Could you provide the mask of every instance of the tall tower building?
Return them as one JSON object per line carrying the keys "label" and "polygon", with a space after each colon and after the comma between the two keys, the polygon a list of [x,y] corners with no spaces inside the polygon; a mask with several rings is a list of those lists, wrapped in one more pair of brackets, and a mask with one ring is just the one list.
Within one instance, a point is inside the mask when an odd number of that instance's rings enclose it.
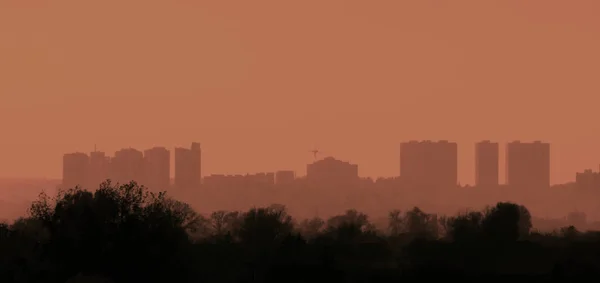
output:
{"label": "tall tower building", "polygon": [[201,149],[199,143],[193,142],[190,149],[184,148],[175,148],[175,174],[174,178],[175,187],[179,189],[186,189],[199,188],[201,181]]}
{"label": "tall tower building", "polygon": [[530,143],[524,143],[517,141],[507,144],[506,151],[506,179],[507,185],[517,188],[530,189],[541,189],[550,187],[550,144],[537,141]]}
{"label": "tall tower building", "polygon": [[109,178],[109,162],[110,158],[106,156],[104,152],[95,151],[90,153],[90,159],[88,179],[88,185],[92,188],[98,188],[99,184],[105,181]]}
{"label": "tall tower building", "polygon": [[87,180],[88,176],[89,160],[88,154],[78,152],[76,153],[71,153],[63,155],[63,166],[62,185],[64,189],[73,188],[77,186],[85,187],[88,185]]}
{"label": "tall tower building", "polygon": [[190,153],[191,169],[191,183],[193,187],[199,187],[201,184],[202,177],[201,176],[201,147],[200,143],[194,142],[191,145]]}
{"label": "tall tower building", "polygon": [[156,147],[144,151],[144,185],[154,191],[164,191],[168,189],[170,185],[170,154],[169,150],[163,147]]}
{"label": "tall tower building", "polygon": [[406,185],[415,187],[436,188],[447,188],[454,187],[458,184],[457,144],[452,142],[444,141],[435,142],[429,141],[411,141],[400,144],[400,170],[401,178]]}
{"label": "tall tower building", "polygon": [[111,159],[110,170],[111,179],[116,182],[123,184],[133,181],[143,184],[145,180],[144,179],[144,172],[143,167],[144,163],[143,154],[142,152],[132,148],[126,148],[115,152],[115,156]]}
{"label": "tall tower building", "polygon": [[475,149],[475,182],[477,187],[493,187],[499,185],[499,144],[488,141],[483,141],[476,144]]}

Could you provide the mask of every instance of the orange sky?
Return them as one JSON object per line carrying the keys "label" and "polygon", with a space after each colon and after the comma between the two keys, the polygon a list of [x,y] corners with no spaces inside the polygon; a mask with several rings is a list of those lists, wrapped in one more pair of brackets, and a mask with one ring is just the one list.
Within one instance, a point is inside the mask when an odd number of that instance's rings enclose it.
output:
{"label": "orange sky", "polygon": [[504,143],[515,139],[551,141],[553,183],[573,180],[575,171],[596,167],[600,160],[600,130],[598,115],[600,97],[600,1],[491,1],[374,1],[309,0],[299,1],[216,1],[168,0],[38,1],[0,0],[0,177],[60,177],[62,153],[74,151],[92,151],[94,144],[110,154],[121,147],[188,146],[192,140],[203,143],[203,174],[256,172],[291,168],[303,175],[314,145],[330,155],[357,163],[362,176],[391,176],[399,173],[399,142],[414,139],[449,139],[459,143],[459,178],[462,183],[473,183],[474,142],[486,138]]}

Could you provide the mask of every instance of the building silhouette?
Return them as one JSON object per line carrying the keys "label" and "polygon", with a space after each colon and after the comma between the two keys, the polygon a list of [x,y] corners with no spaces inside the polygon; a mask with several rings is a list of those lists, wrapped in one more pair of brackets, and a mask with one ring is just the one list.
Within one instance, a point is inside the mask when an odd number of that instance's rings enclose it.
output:
{"label": "building silhouette", "polygon": [[268,172],[266,173],[246,174],[244,175],[239,174],[235,175],[213,174],[205,177],[202,184],[203,188],[212,189],[216,189],[223,190],[221,189],[234,190],[242,189],[259,188],[264,189],[272,187],[275,183],[275,173]]}
{"label": "building silhouette", "polygon": [[95,188],[101,183],[105,181],[110,178],[109,174],[110,166],[110,157],[106,156],[105,152],[96,151],[90,152],[89,165],[87,185],[91,188]]}
{"label": "building silhouette", "polygon": [[576,185],[577,189],[584,190],[600,190],[600,172],[594,172],[590,169],[588,169],[583,172],[577,172],[576,175]]}
{"label": "building silhouette", "polygon": [[295,179],[295,172],[290,170],[280,170],[275,173],[275,183],[278,185],[287,185],[293,183]]}
{"label": "building silhouette", "polygon": [[245,175],[245,185],[248,187],[256,187],[267,188],[273,186],[275,183],[275,174],[271,172],[265,172],[267,173],[263,173],[249,174]]}
{"label": "building silhouette", "polygon": [[518,141],[507,143],[506,150],[506,184],[511,187],[525,189],[541,189],[550,187],[550,144],[537,141],[530,143],[525,143]]}
{"label": "building silhouette", "polygon": [[403,183],[410,187],[433,188],[445,188],[454,187],[458,184],[457,144],[452,142],[444,141],[435,142],[429,141],[411,141],[400,144],[400,174]]}
{"label": "building silhouette", "polygon": [[354,184],[359,181],[358,170],[358,165],[338,160],[332,157],[326,157],[325,159],[319,160],[307,165],[307,175],[306,177],[307,181],[313,184],[327,185],[342,184]]}
{"label": "building silhouette", "polygon": [[[154,147],[143,152],[130,148],[122,149],[116,152],[112,158],[107,156],[104,152],[94,151],[89,154],[76,152],[63,155],[63,187],[81,186],[90,189],[107,179],[123,184],[134,181],[156,190],[166,190],[171,186],[170,171],[170,151],[163,147]],[[457,186],[457,158],[458,152],[456,143],[445,141],[411,141],[400,144],[400,176],[385,182],[378,179],[378,186],[387,183],[408,188],[449,188]],[[307,165],[307,177],[296,178],[295,172],[283,170],[272,173],[266,173],[239,175],[214,175],[203,179],[215,187],[236,183],[235,187],[253,186],[290,185],[298,186],[307,184],[344,185],[357,184],[363,187],[375,182],[371,179],[364,179],[362,186],[358,173],[358,165],[328,157]],[[550,144],[541,142],[525,143],[517,141],[506,144],[506,182],[508,186],[517,187],[546,188],[550,186]],[[185,190],[199,187],[202,183],[201,164],[201,148],[199,143],[193,142],[190,148],[175,148],[173,184],[176,188]],[[497,142],[483,141],[476,144],[476,163],[475,174],[477,186],[498,186],[499,147]],[[581,188],[591,188],[600,187],[600,174],[587,170],[576,175],[577,186]]]}
{"label": "building silhouette", "polygon": [[170,151],[163,147],[155,147],[144,151],[144,185],[150,189],[156,191],[162,191],[167,190],[170,186]]}
{"label": "building silhouette", "polygon": [[77,186],[84,187],[88,185],[88,180],[89,158],[88,154],[77,152],[75,153],[63,154],[63,167],[62,186],[65,188],[73,188]]}
{"label": "building silhouette", "polygon": [[190,149],[179,147],[175,148],[175,165],[174,184],[177,189],[187,189],[198,188],[201,183],[201,149],[199,143],[193,142]]}
{"label": "building silhouette", "polygon": [[133,181],[143,184],[144,182],[144,159],[143,154],[141,151],[131,148],[126,148],[115,152],[115,156],[111,159],[110,170],[110,179],[121,184]]}
{"label": "building silhouette", "polygon": [[240,188],[244,184],[244,180],[245,176],[243,175],[233,175],[215,174],[211,174],[211,175],[204,177],[202,184],[203,188],[212,189],[221,189]]}
{"label": "building silhouette", "polygon": [[499,144],[488,141],[483,141],[476,144],[475,149],[475,182],[477,187],[491,187],[499,185]]}

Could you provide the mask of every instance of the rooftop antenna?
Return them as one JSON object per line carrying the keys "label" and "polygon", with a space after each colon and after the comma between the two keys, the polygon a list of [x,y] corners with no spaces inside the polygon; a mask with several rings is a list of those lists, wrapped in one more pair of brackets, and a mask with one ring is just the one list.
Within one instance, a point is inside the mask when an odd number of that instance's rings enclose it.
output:
{"label": "rooftop antenna", "polygon": [[97,152],[97,147],[95,143],[94,146],[94,152]]}
{"label": "rooftop antenna", "polygon": [[319,150],[315,148],[316,149],[314,149],[311,151],[309,152],[312,152],[315,160],[317,159],[317,155],[319,152]]}

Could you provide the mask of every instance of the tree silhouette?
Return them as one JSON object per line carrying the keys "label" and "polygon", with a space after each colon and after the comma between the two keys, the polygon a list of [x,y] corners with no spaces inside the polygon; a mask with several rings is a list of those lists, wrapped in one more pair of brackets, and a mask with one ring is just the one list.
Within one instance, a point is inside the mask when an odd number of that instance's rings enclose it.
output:
{"label": "tree silhouette", "polygon": [[196,230],[198,217],[187,205],[167,198],[163,192],[158,195],[151,194],[143,187],[134,182],[114,186],[108,181],[101,185],[94,193],[77,188],[59,192],[54,200],[43,194],[31,207],[31,220],[44,224],[43,228],[49,231],[50,236],[45,248],[46,254],[56,267],[52,279],[63,282],[77,274],[88,275],[98,274],[118,281],[143,279],[152,282],[164,280],[164,270],[180,270],[183,266],[177,263],[177,257],[184,255],[189,243],[188,232]]}
{"label": "tree silhouette", "polygon": [[243,259],[247,268],[247,273],[243,278],[259,281],[263,280],[267,274],[269,269],[275,262],[275,257],[278,251],[282,246],[286,239],[290,237],[294,231],[294,227],[291,216],[287,214],[285,207],[278,205],[274,205],[264,208],[253,208],[246,212],[241,217],[242,220],[239,226],[234,231],[234,237],[242,245],[244,253]]}
{"label": "tree silhouette", "polygon": [[407,233],[416,238],[431,239],[436,239],[439,235],[439,230],[437,216],[432,214],[427,214],[417,207],[414,207],[413,209],[406,212],[404,218],[405,228]]}
{"label": "tree silhouette", "polygon": [[402,212],[399,210],[394,210],[388,213],[388,231],[389,235],[393,236],[397,236],[401,234],[405,229],[404,224],[405,224],[402,217]]}
{"label": "tree silhouette", "polygon": [[0,282],[96,282],[103,283],[140,282],[325,282],[401,282],[443,275],[446,279],[469,279],[495,275],[542,275],[566,280],[583,275],[595,275],[600,268],[597,252],[600,247],[600,232],[579,232],[573,225],[551,233],[531,232],[531,216],[526,208],[518,204],[502,202],[481,211],[468,211],[451,217],[427,213],[416,207],[402,213],[397,209],[387,215],[387,223],[377,231],[366,214],[352,209],[323,221],[319,218],[306,219],[297,224],[283,205],[255,207],[246,211],[216,211],[205,217],[195,212],[188,204],[172,199],[164,193],[152,193],[134,182],[122,185],[105,182],[97,190],[88,191],[77,188],[61,191],[54,197],[43,194],[32,204],[29,215],[10,224],[0,223]]}
{"label": "tree silhouette", "polygon": [[52,267],[52,263],[43,258],[43,246],[49,243],[49,234],[40,222],[31,219],[19,218],[11,225],[2,224],[0,228],[0,271],[4,278],[0,278],[2,282],[9,282],[12,280],[25,282],[45,279],[44,277]]}
{"label": "tree silhouette", "polygon": [[573,240],[577,238],[577,237],[581,235],[581,232],[576,229],[576,227],[575,227],[571,225],[571,226],[561,228],[560,231],[560,236],[564,238],[569,240]]}
{"label": "tree silhouette", "polygon": [[231,231],[230,230],[228,226],[228,222],[226,218],[228,214],[228,212],[224,211],[220,210],[222,211],[216,211],[211,214],[209,219],[212,230],[215,235],[222,235],[226,234]]}
{"label": "tree silhouette", "polygon": [[481,237],[482,229],[482,223],[484,216],[481,212],[472,211],[464,214],[453,217],[448,218],[446,235],[450,240],[465,243],[471,242],[476,240]]}
{"label": "tree silhouette", "polygon": [[375,227],[370,223],[367,215],[350,208],[344,214],[331,217],[327,222],[326,228],[324,232],[328,235],[340,241],[353,241],[358,239],[365,235],[375,235]]}
{"label": "tree silhouette", "polygon": [[272,206],[265,208],[252,208],[243,215],[241,224],[235,232],[241,242],[248,245],[256,245],[263,246],[269,244],[278,243],[291,234],[294,228],[291,216],[288,215],[284,207],[278,206]]}
{"label": "tree silhouette", "polygon": [[485,211],[485,215],[482,221],[482,233],[490,239],[500,242],[513,242],[528,235],[532,227],[531,220],[531,216],[528,210],[523,206],[512,203],[501,202],[490,208]]}
{"label": "tree silhouette", "polygon": [[316,237],[322,232],[325,227],[325,221],[319,217],[315,217],[310,219],[305,219],[300,223],[298,228],[300,232],[305,238],[309,239],[313,239]]}

